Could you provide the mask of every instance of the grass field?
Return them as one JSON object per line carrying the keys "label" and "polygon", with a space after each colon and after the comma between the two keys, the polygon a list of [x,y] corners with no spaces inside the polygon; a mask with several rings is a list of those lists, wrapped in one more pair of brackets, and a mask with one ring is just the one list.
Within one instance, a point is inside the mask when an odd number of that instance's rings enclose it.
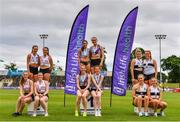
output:
{"label": "grass field", "polygon": [[180,121],[180,93],[164,93],[164,98],[168,103],[168,107],[165,112],[166,116],[164,117],[139,117],[135,114],[133,112],[132,100],[131,95],[131,91],[128,91],[126,96],[125,97],[121,97],[113,95],[113,99],[112,106],[110,109],[109,102],[109,98],[110,94],[109,91],[105,91],[103,96],[102,99],[102,117],[97,117],[91,116],[85,117],[79,116],[81,117],[75,117],[74,114],[74,110],[75,96],[70,95],[66,95],[66,106],[64,109],[63,104],[63,99],[64,95],[62,90],[51,90],[50,93],[49,106],[48,104],[49,112],[49,116],[47,117],[42,116],[32,117],[26,114],[27,111],[25,107],[25,109],[22,116],[16,117],[11,116],[11,115],[15,110],[15,106],[17,98],[19,94],[19,90],[6,90],[0,89],[0,121]]}
{"label": "grass field", "polygon": [[180,83],[165,83],[165,87],[174,88],[179,88],[180,87]]}

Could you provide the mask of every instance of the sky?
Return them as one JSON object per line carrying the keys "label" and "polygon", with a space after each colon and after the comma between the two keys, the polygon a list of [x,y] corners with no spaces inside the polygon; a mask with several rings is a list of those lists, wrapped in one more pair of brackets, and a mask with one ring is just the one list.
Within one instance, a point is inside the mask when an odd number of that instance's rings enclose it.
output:
{"label": "sky", "polygon": [[167,35],[166,39],[162,40],[162,58],[166,58],[174,54],[175,55],[180,56],[179,47],[180,49],[180,0],[0,0],[0,58],[8,62],[15,62],[19,68],[26,68],[26,55],[31,52],[32,45],[39,45],[39,54],[42,55],[42,41],[38,35],[44,33],[49,35],[45,43],[45,46],[49,47],[51,56],[56,64],[58,59],[60,61],[60,65],[65,70],[67,46],[71,27],[76,16],[82,8],[88,4],[90,5],[88,17],[86,34],[86,38],[89,42],[88,47],[92,45],[90,40],[92,36],[97,36],[99,44],[106,48],[107,54],[107,58],[106,62],[109,71],[112,71],[115,48],[121,25],[126,16],[131,10],[137,6],[139,7],[136,25],[136,30],[134,40],[133,49],[137,47],[141,47],[152,51],[152,57],[157,60],[158,65],[159,67],[159,40],[155,40],[154,34],[165,34]]}

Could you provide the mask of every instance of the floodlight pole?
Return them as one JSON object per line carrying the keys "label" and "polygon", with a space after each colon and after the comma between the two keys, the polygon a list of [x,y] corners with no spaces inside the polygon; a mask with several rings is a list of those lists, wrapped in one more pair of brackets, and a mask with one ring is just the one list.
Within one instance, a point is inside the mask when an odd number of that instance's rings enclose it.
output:
{"label": "floodlight pole", "polygon": [[48,35],[49,34],[41,34],[39,35],[40,37],[43,41],[43,47],[45,47],[45,40],[47,39]]}
{"label": "floodlight pole", "polygon": [[[161,69],[161,41],[162,39],[166,39],[166,36],[168,35],[158,34],[156,35],[155,36],[155,37],[158,41],[159,39],[159,58],[160,72],[160,80],[159,78],[160,84],[162,82],[162,78]],[[164,90],[164,81],[163,83],[163,92]]]}

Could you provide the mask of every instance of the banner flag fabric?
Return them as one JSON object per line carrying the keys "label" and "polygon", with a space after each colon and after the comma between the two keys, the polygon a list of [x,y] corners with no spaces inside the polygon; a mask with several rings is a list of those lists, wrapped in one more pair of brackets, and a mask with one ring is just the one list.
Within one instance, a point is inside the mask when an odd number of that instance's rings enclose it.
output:
{"label": "banner flag fabric", "polygon": [[82,9],[76,17],[72,26],[71,31],[69,38],[67,53],[66,65],[65,74],[65,94],[71,94],[76,95],[76,89],[77,91],[76,84],[76,76],[79,72],[78,55],[78,49],[82,47],[82,42],[85,38],[86,31],[87,19],[88,16],[89,4]]}
{"label": "banner flag fabric", "polygon": [[126,17],[121,27],[120,32],[118,37],[117,42],[115,53],[113,66],[112,77],[111,93],[112,93],[119,96],[125,96],[126,94],[127,83],[128,77],[128,67],[130,59],[130,56],[134,39],[134,35],[135,31],[136,21],[138,9],[138,7],[135,8],[129,12],[129,13]]}

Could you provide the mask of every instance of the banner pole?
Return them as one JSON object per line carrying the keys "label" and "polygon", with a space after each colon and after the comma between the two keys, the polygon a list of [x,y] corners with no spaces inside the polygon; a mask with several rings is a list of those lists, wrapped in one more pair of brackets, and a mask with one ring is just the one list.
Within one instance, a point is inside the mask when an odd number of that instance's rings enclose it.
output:
{"label": "banner pole", "polygon": [[[66,95],[64,91],[64,108],[66,105]],[[65,88],[65,87],[64,86],[64,88]]]}

